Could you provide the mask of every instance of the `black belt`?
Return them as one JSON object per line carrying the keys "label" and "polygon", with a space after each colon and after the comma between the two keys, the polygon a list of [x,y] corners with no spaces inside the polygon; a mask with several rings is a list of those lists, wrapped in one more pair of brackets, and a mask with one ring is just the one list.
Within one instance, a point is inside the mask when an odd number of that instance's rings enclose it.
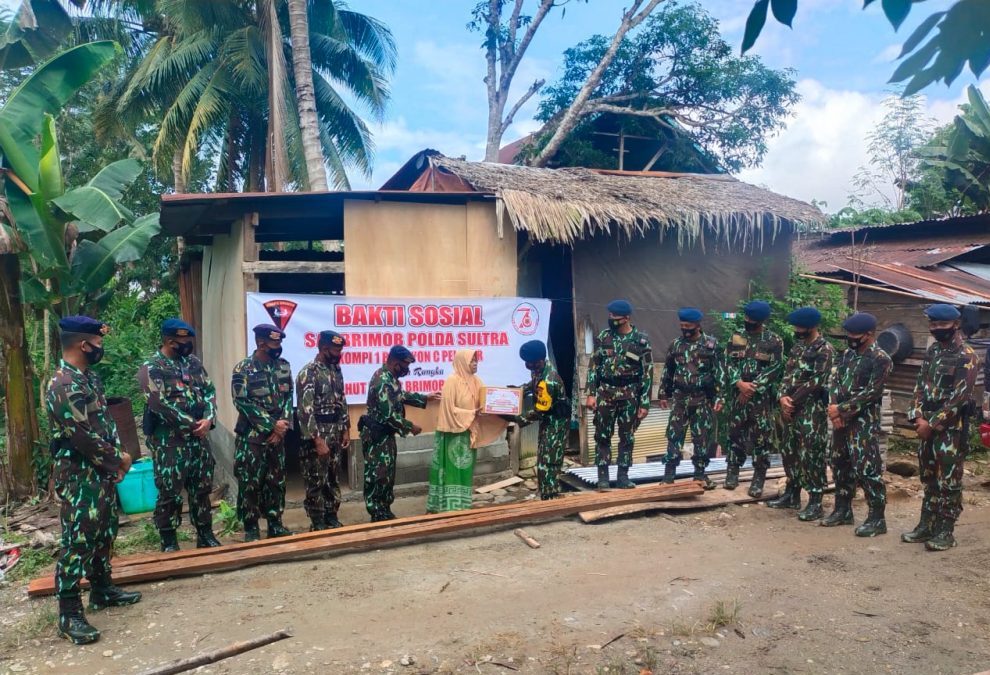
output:
{"label": "black belt", "polygon": [[317,422],[326,423],[333,423],[337,422],[341,419],[341,415],[327,414],[315,414],[314,418]]}

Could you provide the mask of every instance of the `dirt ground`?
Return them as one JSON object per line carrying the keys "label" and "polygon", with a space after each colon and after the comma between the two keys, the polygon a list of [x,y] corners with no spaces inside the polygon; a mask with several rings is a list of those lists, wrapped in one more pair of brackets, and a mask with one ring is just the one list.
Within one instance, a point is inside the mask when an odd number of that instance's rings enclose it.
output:
{"label": "dirt ground", "polygon": [[[54,636],[49,625],[54,601],[26,599],[23,585],[0,592],[0,610],[19,631],[0,658],[0,672],[136,673],[151,666],[288,627],[294,637],[202,669],[205,673],[642,673],[974,673],[990,668],[990,497],[984,476],[968,476],[964,513],[956,531],[960,547],[939,555],[899,541],[898,534],[914,526],[920,505],[917,480],[890,476],[889,535],[858,540],[850,527],[825,529],[759,504],[649,516],[587,525],[573,519],[524,527],[543,546],[533,551],[507,530],[141,585],[144,598],[138,605],[89,614],[104,636],[97,644],[78,648]],[[399,516],[422,512],[423,497],[405,497],[395,505]],[[365,521],[362,504],[350,501],[341,512],[344,522]],[[303,528],[303,512],[293,509],[286,517],[288,525]],[[867,511],[860,499],[855,506],[858,523]]]}

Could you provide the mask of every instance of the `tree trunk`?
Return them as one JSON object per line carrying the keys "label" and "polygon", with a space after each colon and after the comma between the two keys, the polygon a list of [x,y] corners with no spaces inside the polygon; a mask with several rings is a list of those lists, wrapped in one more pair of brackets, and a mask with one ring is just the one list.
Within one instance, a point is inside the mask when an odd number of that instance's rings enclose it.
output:
{"label": "tree trunk", "polygon": [[308,187],[309,191],[329,191],[320,138],[319,121],[317,115],[309,37],[307,9],[307,0],[288,0],[293,67],[295,78],[297,106],[300,120],[301,141],[307,173]]}
{"label": "tree trunk", "polygon": [[172,165],[174,185],[174,193],[179,194],[186,193],[187,189],[185,178],[182,171],[183,157],[183,150],[181,144],[173,153]]}
{"label": "tree trunk", "polygon": [[32,369],[24,322],[24,316],[20,293],[20,264],[16,255],[0,255],[0,339],[4,352],[5,370],[3,374],[5,387],[4,410],[6,421],[6,441],[10,473],[9,485],[14,497],[20,498],[32,495],[35,489],[33,461],[33,450],[39,438],[36,402],[34,395]]}

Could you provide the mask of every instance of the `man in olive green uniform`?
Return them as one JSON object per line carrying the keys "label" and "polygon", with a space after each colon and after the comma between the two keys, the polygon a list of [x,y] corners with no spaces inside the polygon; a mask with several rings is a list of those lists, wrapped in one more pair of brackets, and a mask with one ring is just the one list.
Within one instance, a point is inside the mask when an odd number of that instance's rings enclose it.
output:
{"label": "man in olive green uniform", "polygon": [[802,307],[788,314],[788,321],[794,328],[795,343],[788,356],[779,392],[783,429],[782,458],[787,479],[787,485],[783,494],[776,499],[766,502],[768,507],[780,509],[801,509],[801,488],[809,493],[808,505],[797,514],[800,520],[809,522],[823,518],[822,496],[826,483],[826,452],[828,439],[827,416],[827,385],[833,362],[834,348],[820,333],[821,314],[815,307]]}
{"label": "man in olive green uniform", "polygon": [[857,484],[862,487],[869,507],[869,514],[865,522],[855,529],[856,536],[871,537],[886,533],[885,511],[886,491],[882,476],[883,469],[879,446],[881,404],[885,382],[892,368],[891,358],[875,344],[877,321],[873,315],[861,312],[851,315],[843,324],[849,346],[838,359],[830,377],[828,415],[833,425],[832,454],[832,469],[836,487],[834,511],[820,523],[825,526],[849,524],[854,520],[851,505]]}
{"label": "man in olive green uniform", "polygon": [[694,467],[693,479],[702,483],[706,489],[714,489],[715,485],[706,474],[706,468],[716,448],[717,439],[716,435],[717,415],[722,409],[722,386],[725,378],[723,357],[716,339],[704,333],[701,327],[702,313],[698,308],[682,308],[677,312],[682,336],[675,339],[667,351],[661,387],[660,408],[671,410],[666,433],[668,444],[665,460],[664,483],[674,482],[687,430],[691,430],[694,450],[692,460]]}
{"label": "man in olive green uniform", "polygon": [[337,514],[341,499],[338,477],[344,451],[348,444],[349,422],[342,371],[339,365],[346,339],[335,331],[323,331],[319,334],[317,358],[299,371],[296,379],[297,395],[297,417],[301,442],[299,456],[306,487],[304,506],[311,523],[311,531],[341,527]]}
{"label": "man in olive green uniform", "polygon": [[131,465],[131,456],[121,450],[116,426],[110,416],[101,380],[91,368],[103,358],[103,336],[110,332],[107,325],[85,316],[70,316],[59,320],[62,359],[49,384],[45,402],[51,427],[55,490],[60,500],[61,550],[55,569],[55,591],[59,606],[58,633],[76,644],[88,644],[99,639],[101,633],[86,620],[82,604],[80,587],[83,577],[90,581],[90,609],[129,605],[141,600],[141,593],[124,591],[112,583],[110,558],[118,527],[118,500],[115,484],[121,481]]}
{"label": "man in olive green uniform", "polygon": [[609,328],[600,332],[596,339],[594,351],[589,364],[586,388],[586,406],[594,411],[596,458],[598,469],[598,489],[607,489],[609,485],[609,466],[612,457],[611,440],[618,426],[618,465],[617,488],[635,487],[628,477],[634,449],[634,434],[640,423],[648,415],[653,379],[653,363],[652,348],[648,337],[629,322],[633,306],[626,300],[615,300],[608,305]]}
{"label": "man in olive green uniform", "polygon": [[978,359],[973,349],[964,342],[960,329],[960,311],[948,304],[935,304],[926,310],[930,331],[936,341],[929,347],[917,379],[912,406],[908,416],[915,426],[920,439],[919,452],[920,477],[925,489],[920,521],[915,529],[902,535],[902,540],[908,543],[925,542],[928,550],[943,551],[955,546],[954,525],[962,511],[962,480],[965,457],[968,449],[969,419],[972,410]]}
{"label": "man in olive green uniform", "polygon": [[210,501],[214,463],[207,436],[216,419],[215,388],[201,361],[193,354],[195,331],[190,325],[178,319],[167,319],[162,325],[163,342],[160,350],[139,369],[137,377],[147,402],[143,425],[148,445],[154,460],[155,482],[158,492],[154,521],[161,538],[161,551],[166,552],[179,550],[176,528],[181,524],[182,503],[181,493],[184,488],[189,496],[190,519],[197,531],[197,548],[221,546],[212,530],[212,514]]}
{"label": "man in olive green uniform", "polygon": [[754,474],[748,494],[755,498],[762,496],[766,473],[769,466],[769,451],[774,439],[776,408],[776,390],[783,367],[783,342],[779,336],[767,329],[764,324],[770,317],[771,305],[765,301],[753,300],[744,307],[744,331],[733,334],[726,349],[727,397],[730,407],[728,438],[727,472],[723,487],[732,490],[738,486],[740,468],[749,454],[753,460]]}
{"label": "man in olive green uniform", "polygon": [[562,380],[554,367],[547,358],[547,347],[542,341],[532,340],[522,345],[518,354],[531,374],[531,380],[525,387],[531,391],[535,408],[523,419],[516,420],[523,426],[534,421],[539,421],[537,474],[540,498],[545,501],[560,496],[559,474],[562,467],[571,413],[571,406]]}
{"label": "man in olive green uniform", "polygon": [[367,400],[367,413],[360,418],[359,425],[364,457],[364,493],[366,508],[373,522],[395,519],[390,507],[394,500],[395,471],[397,454],[396,435],[418,435],[423,430],[405,417],[405,404],[424,409],[428,400],[440,400],[439,391],[427,397],[421,394],[403,392],[400,379],[410,373],[410,365],[416,361],[411,353],[405,346],[397,345],[391,348],[385,365],[375,372],[369,384]]}
{"label": "man in olive green uniform", "polygon": [[256,340],[256,351],[234,367],[232,378],[233,403],[239,414],[235,428],[236,439],[234,472],[238,482],[237,514],[244,524],[246,542],[260,539],[258,520],[263,514],[267,520],[269,538],[292,534],[281,522],[285,498],[285,436],[291,427],[293,380],[289,363],[281,358],[284,333],[272,324],[260,324],[253,329]]}

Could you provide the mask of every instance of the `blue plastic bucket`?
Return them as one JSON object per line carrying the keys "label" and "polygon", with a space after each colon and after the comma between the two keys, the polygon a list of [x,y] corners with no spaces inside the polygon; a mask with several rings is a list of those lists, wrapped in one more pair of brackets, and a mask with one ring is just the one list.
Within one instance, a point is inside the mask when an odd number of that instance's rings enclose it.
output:
{"label": "blue plastic bucket", "polygon": [[124,478],[117,486],[123,512],[127,514],[143,513],[154,510],[158,496],[158,492],[154,482],[154,468],[151,458],[143,458],[134,463]]}

